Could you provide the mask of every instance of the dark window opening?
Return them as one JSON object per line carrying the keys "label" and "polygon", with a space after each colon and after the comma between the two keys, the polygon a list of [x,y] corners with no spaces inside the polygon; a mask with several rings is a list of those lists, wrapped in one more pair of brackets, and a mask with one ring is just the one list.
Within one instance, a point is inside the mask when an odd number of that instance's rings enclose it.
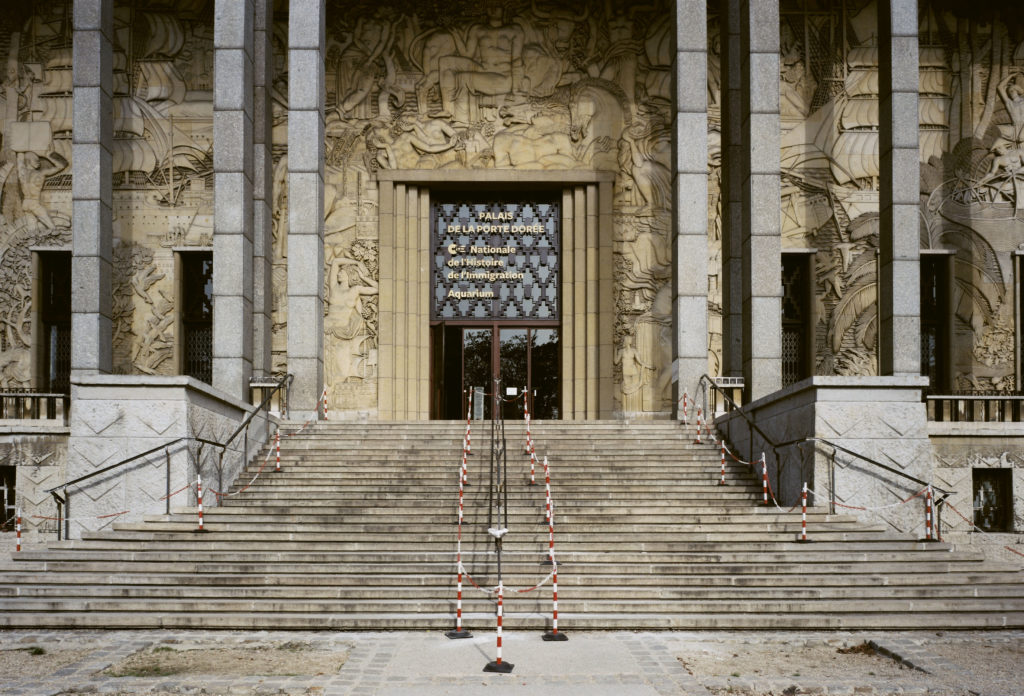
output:
{"label": "dark window opening", "polygon": [[1013,523],[1012,468],[974,468],[972,474],[974,523],[977,528],[986,532],[1013,532]]}
{"label": "dark window opening", "polygon": [[212,325],[213,313],[212,290],[213,257],[211,252],[187,252],[180,255],[181,281],[182,373],[212,385]]}
{"label": "dark window opening", "polygon": [[12,465],[4,465],[0,467],[0,528],[7,530],[14,528],[17,502],[16,501],[15,485],[16,479],[16,467]]}
{"label": "dark window opening", "polygon": [[947,379],[946,336],[948,324],[948,312],[946,298],[949,286],[948,277],[948,257],[944,255],[929,256],[924,254],[921,258],[920,287],[921,366],[921,374],[929,378],[928,393],[937,394],[945,393],[948,389]]}
{"label": "dark window opening", "polygon": [[71,252],[39,252],[40,268],[40,305],[39,310],[41,337],[40,335],[41,381],[40,386],[44,392],[68,394],[70,391],[71,352]]}
{"label": "dark window opening", "polygon": [[782,386],[786,387],[811,375],[811,357],[813,353],[811,323],[810,288],[809,283],[811,254],[782,254],[782,283],[783,287],[782,310]]}

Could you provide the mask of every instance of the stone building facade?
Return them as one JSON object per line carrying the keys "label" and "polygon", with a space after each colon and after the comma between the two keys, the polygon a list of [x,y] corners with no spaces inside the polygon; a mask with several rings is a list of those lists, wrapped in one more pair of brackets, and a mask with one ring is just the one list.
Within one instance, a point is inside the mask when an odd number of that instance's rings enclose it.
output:
{"label": "stone building facade", "polygon": [[[64,419],[0,418],[0,455],[26,508],[50,505],[41,491],[175,436],[219,435],[244,417],[253,379],[290,373],[289,417],[301,420],[322,414],[324,393],[332,418],[417,419],[465,417],[464,390],[499,378],[534,395],[539,417],[579,420],[681,417],[681,396],[702,394],[702,374],[740,384],[745,411],[775,443],[803,442],[769,452],[771,471],[789,496],[803,478],[834,479],[838,500],[882,507],[907,486],[838,458],[834,476],[823,438],[954,492],[950,501],[966,516],[1008,490],[1010,521],[992,544],[1004,547],[1024,531],[1024,454],[1018,404],[1022,364],[1020,253],[1024,246],[1024,19],[1015,8],[930,0],[520,0],[432,3],[403,0],[57,0],[12,6],[0,18],[0,133],[0,389],[72,394]],[[89,496],[88,514],[113,512],[163,470],[159,464]],[[751,458],[765,446],[739,416],[721,416],[721,428]],[[934,409],[966,409],[970,397],[1018,415],[942,421]]]}

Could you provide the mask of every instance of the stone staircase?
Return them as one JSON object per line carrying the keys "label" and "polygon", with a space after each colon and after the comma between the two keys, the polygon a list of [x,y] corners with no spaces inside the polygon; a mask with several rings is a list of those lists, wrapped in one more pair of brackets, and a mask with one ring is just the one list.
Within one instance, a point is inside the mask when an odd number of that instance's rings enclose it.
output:
{"label": "stone staircase", "polygon": [[[205,513],[206,533],[196,533],[196,510],[185,508],[37,551],[25,551],[0,566],[0,627],[173,627],[297,629],[450,629],[454,625],[457,476],[464,422],[371,423],[328,422],[282,439],[282,473],[264,472],[251,487]],[[801,515],[760,506],[760,485],[744,467],[727,462],[727,486],[718,486],[719,456],[713,445],[693,445],[691,432],[671,423],[543,422],[532,426],[539,454],[551,460],[559,570],[559,629],[688,629],[967,628],[1024,627],[1024,572],[939,543],[925,543],[816,508],[808,512],[809,545],[796,543]],[[507,424],[509,532],[504,541],[505,626],[542,629],[550,623],[551,584],[529,593],[518,593],[548,576],[543,474],[538,467],[536,486],[529,486],[523,422]],[[474,431],[463,540],[463,563],[476,583],[487,588],[497,583],[493,541],[488,534],[488,432]],[[494,630],[494,600],[467,582],[464,588],[464,624],[471,630]],[[255,467],[239,479],[248,483]]]}

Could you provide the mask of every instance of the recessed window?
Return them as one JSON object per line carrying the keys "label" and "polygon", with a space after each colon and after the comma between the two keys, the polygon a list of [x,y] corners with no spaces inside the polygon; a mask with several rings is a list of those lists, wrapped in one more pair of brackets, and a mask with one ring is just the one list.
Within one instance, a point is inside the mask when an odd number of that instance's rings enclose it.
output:
{"label": "recessed window", "polygon": [[972,477],[974,522],[978,529],[988,532],[1013,532],[1012,468],[974,468]]}
{"label": "recessed window", "polygon": [[929,378],[928,393],[941,394],[948,392],[948,335],[950,320],[947,300],[949,289],[949,255],[922,255],[920,273],[920,317],[921,339],[921,374]]}
{"label": "recessed window", "polygon": [[788,386],[812,375],[813,335],[811,319],[810,284],[812,255],[805,253],[783,253],[782,258],[782,283],[783,287],[782,310],[782,387]]}
{"label": "recessed window", "polygon": [[180,252],[181,341],[182,373],[212,385],[212,321],[213,317],[212,290],[213,257],[211,252]]}
{"label": "recessed window", "polygon": [[70,392],[71,350],[71,253],[62,251],[39,252],[39,319],[38,356],[41,368],[39,372],[40,382],[38,386],[45,392],[66,394]]}

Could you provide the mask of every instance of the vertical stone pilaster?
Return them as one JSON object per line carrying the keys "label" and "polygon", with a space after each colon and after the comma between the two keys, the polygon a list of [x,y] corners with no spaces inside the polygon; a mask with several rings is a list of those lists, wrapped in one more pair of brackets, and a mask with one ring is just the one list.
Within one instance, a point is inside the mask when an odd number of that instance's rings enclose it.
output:
{"label": "vertical stone pilaster", "polygon": [[723,316],[722,361],[721,374],[731,376],[743,376],[743,354],[742,350],[743,320],[742,244],[743,238],[743,191],[744,175],[743,160],[742,63],[739,0],[722,0],[720,4],[721,36],[721,108],[722,166],[721,170],[722,224],[721,242],[722,246],[722,305]]}
{"label": "vertical stone pilaster", "polygon": [[673,346],[674,372],[677,376],[673,411],[681,417],[680,400],[684,389],[694,395],[700,376],[707,371],[708,316],[707,311],[707,276],[708,258],[707,235],[708,203],[707,191],[708,161],[707,134],[707,29],[706,0],[676,0],[676,47],[674,123],[675,139],[674,153],[673,260]]}
{"label": "vertical stone pilaster", "polygon": [[247,401],[249,379],[252,373],[253,293],[253,0],[217,0],[215,7],[214,32],[214,204],[213,337],[213,385],[236,398]]}
{"label": "vertical stone pilaster", "polygon": [[253,179],[253,336],[252,369],[256,375],[269,375],[272,371],[272,271],[273,257],[272,234],[272,192],[273,184],[271,87],[273,80],[273,58],[271,41],[273,29],[273,0],[254,0],[253,46]]}
{"label": "vertical stone pilaster", "polygon": [[919,64],[917,0],[880,0],[878,7],[880,46],[880,177],[879,356],[879,372],[883,375],[907,376],[920,374],[920,282],[919,201],[920,184],[918,119]]}
{"label": "vertical stone pilaster", "polygon": [[325,0],[289,0],[288,36],[289,96],[288,145],[288,319],[287,329],[288,370],[295,377],[290,395],[292,413],[295,418],[319,417],[317,404],[323,388],[324,347],[323,332],[324,284],[323,214],[324,198],[324,97]]}
{"label": "vertical stone pilaster", "polygon": [[743,367],[746,401],[756,399],[781,389],[781,223],[779,211],[781,197],[779,85],[780,45],[779,0],[740,0],[742,101],[743,179],[742,229]]}
{"label": "vertical stone pilaster", "polygon": [[[72,153],[72,335],[71,364],[72,376],[110,373],[112,369],[112,159],[111,150],[113,133],[112,66],[113,0],[75,0],[73,7],[73,130]],[[19,157],[28,157],[31,153],[19,153]]]}

